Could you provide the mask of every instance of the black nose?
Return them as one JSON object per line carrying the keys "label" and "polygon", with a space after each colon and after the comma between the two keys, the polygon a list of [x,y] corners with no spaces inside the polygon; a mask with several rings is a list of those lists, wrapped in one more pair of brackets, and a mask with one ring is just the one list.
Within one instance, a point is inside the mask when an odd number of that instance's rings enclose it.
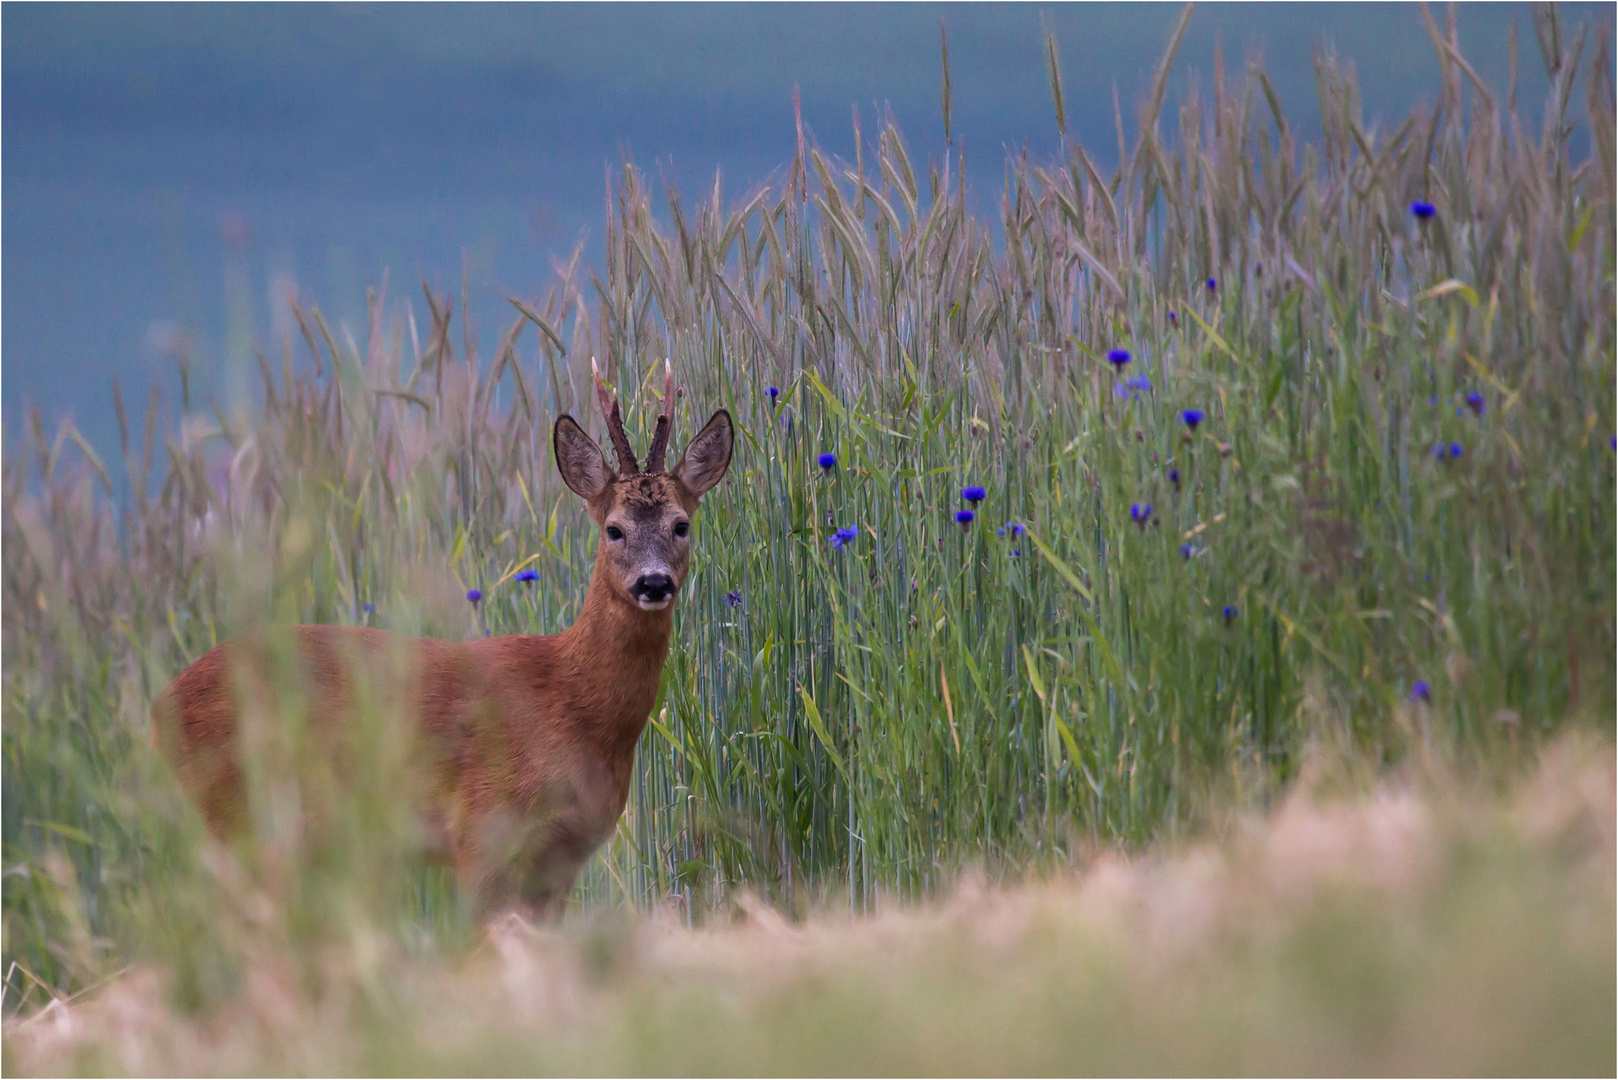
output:
{"label": "black nose", "polygon": [[639,577],[631,591],[637,598],[652,602],[658,602],[672,595],[675,590],[675,584],[670,576],[663,574],[650,574]]}

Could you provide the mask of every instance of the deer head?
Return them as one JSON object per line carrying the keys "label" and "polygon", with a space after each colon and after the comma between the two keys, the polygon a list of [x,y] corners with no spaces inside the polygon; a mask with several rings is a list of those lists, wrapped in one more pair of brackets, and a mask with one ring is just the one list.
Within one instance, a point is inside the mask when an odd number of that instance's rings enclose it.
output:
{"label": "deer head", "polygon": [[564,414],[554,423],[553,440],[558,468],[566,485],[585,500],[590,515],[603,536],[598,548],[596,574],[618,599],[644,611],[668,609],[689,571],[689,521],[704,495],[724,477],[733,450],[733,426],[727,410],[717,410],[690,443],[674,469],[665,469],[664,461],[676,396],[671,366],[665,363],[665,392],[644,468],[636,462],[616,399],[591,361],[597,400],[618,460],[618,470],[611,469],[599,447],[570,415]]}

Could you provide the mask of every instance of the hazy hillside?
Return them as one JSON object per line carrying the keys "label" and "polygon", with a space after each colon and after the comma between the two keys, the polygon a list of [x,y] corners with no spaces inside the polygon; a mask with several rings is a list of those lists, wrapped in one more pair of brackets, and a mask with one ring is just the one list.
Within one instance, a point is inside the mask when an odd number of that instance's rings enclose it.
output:
{"label": "hazy hillside", "polygon": [[[600,260],[604,166],[628,151],[692,188],[709,184],[717,167],[735,195],[793,155],[792,87],[800,86],[804,119],[828,151],[853,156],[852,109],[859,107],[868,140],[886,102],[922,160],[942,146],[938,24],[949,24],[955,134],[983,209],[1000,199],[1004,147],[1052,153],[1057,135],[1042,48],[1042,24],[1060,37],[1070,129],[1103,165],[1117,157],[1113,89],[1129,119],[1177,15],[1170,5],[613,6],[364,6],[8,5],[3,13],[4,279],[0,359],[7,432],[15,432],[26,402],[72,412],[99,447],[116,438],[108,378],[116,371],[135,394],[171,372],[176,333],[192,338],[196,386],[204,396],[227,389],[218,365],[274,341],[286,324],[282,296],[290,285],[359,332],[366,288],[389,271],[397,289],[426,276],[441,288],[459,287],[464,252],[478,312],[498,310],[500,292],[534,296],[585,230],[587,259]],[[1415,5],[1212,5],[1197,11],[1176,65],[1175,92],[1196,72],[1208,91],[1219,40],[1231,73],[1259,50],[1300,135],[1318,134],[1312,50],[1318,43],[1355,62],[1367,120],[1384,122],[1437,95],[1439,68]],[[1519,25],[1523,108],[1536,116],[1546,80],[1525,5],[1460,5],[1458,37],[1474,68],[1493,86],[1508,85],[1509,27]],[[1612,22],[1610,7],[1569,5],[1564,19]]]}

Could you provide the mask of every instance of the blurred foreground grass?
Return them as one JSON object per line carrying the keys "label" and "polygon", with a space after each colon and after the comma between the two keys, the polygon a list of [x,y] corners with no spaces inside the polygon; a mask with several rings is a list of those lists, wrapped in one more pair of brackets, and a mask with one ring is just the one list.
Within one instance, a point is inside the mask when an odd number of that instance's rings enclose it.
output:
{"label": "blurred foreground grass", "polygon": [[[488,350],[448,295],[411,305],[377,290],[358,334],[299,306],[297,335],[261,358],[262,401],[212,413],[157,395],[127,419],[117,458],[38,418],[3,465],[3,801],[5,1009],[20,1014],[155,963],[180,1011],[242,1010],[266,1069],[304,1023],[333,1068],[388,1067],[427,1006],[393,984],[433,981],[478,941],[444,872],[415,866],[387,723],[356,725],[360,754],[336,759],[301,740],[296,707],[255,728],[252,839],[228,857],[201,844],[198,822],[145,742],[150,700],[175,673],[222,638],[279,622],[363,623],[447,638],[560,630],[579,610],[595,537],[550,461],[549,428],[559,411],[587,412],[590,357],[602,358],[636,425],[650,421],[665,355],[686,384],[675,442],[720,404],[742,428],[732,475],[703,507],[660,704],[641,745],[628,813],[574,897],[579,920],[672,906],[690,926],[725,918],[739,889],[793,918],[922,902],[974,865],[998,881],[1203,834],[1227,811],[1272,807],[1301,777],[1309,745],[1332,745],[1370,775],[1437,754],[1477,785],[1512,775],[1569,730],[1611,738],[1614,712],[1614,105],[1608,37],[1559,24],[1551,11],[1532,24],[1552,86],[1540,125],[1526,124],[1511,93],[1474,84],[1450,27],[1428,25],[1445,74],[1435,102],[1386,132],[1363,124],[1351,71],[1324,54],[1318,62],[1322,144],[1299,146],[1260,66],[1166,110],[1163,78],[1119,133],[1119,168],[1105,176],[1075,142],[1049,163],[1009,159],[997,221],[978,214],[959,186],[960,149],[943,147],[918,166],[891,123],[863,134],[855,162],[828,160],[808,137],[784,174],[754,192],[654,196],[628,166],[610,189],[604,272],[571,263]],[[1277,938],[1231,939],[1183,984],[1206,989],[1231,970],[1243,994],[1181,992],[1061,937],[1008,965],[960,955],[961,979],[899,964],[946,1016],[998,1015],[955,985],[1076,956],[1076,984],[1165,997],[1190,1025],[1221,1009],[1257,1025],[1248,992],[1307,1010],[1287,972],[1318,945],[1328,990],[1341,978],[1396,1056],[1404,1027],[1474,960],[1455,933],[1508,944],[1515,932],[1611,967],[1611,935],[1550,918],[1565,887],[1553,850],[1501,841],[1455,863],[1412,909],[1330,904]],[[724,1027],[726,1000],[643,992],[608,1011],[624,1068],[679,1040],[685,1007]],[[871,1024],[879,985],[856,973],[833,976],[822,1022]],[[1007,994],[1054,1025],[1068,984],[1032,978]],[[364,1037],[326,1051],[317,1036],[328,997]],[[1517,986],[1530,962],[1501,945],[1484,986]],[[946,1025],[909,1043],[922,1062],[954,1045]],[[1587,968],[1546,955],[1543,978],[1579,980]],[[1437,966],[1399,959],[1406,925]],[[1049,43],[1058,123],[1065,113],[1056,42]],[[572,1035],[544,1049],[581,1068]]]}
{"label": "blurred foreground grass", "polygon": [[1403,778],[1344,796],[1342,770],[1306,778],[1272,817],[1227,819],[1221,842],[1096,858],[1082,871],[1003,891],[969,878],[947,901],[855,918],[822,914],[796,926],[744,894],[731,920],[690,931],[675,917],[597,918],[566,933],[503,925],[478,949],[446,963],[390,951],[345,955],[311,994],[273,953],[257,957],[238,999],[202,1020],[169,1009],[158,969],[128,971],[113,986],[6,1026],[7,1073],[380,1074],[1212,1074],[1611,1075],[1615,1067],[1614,767],[1610,743],[1568,740],[1501,796],[1426,763]]}

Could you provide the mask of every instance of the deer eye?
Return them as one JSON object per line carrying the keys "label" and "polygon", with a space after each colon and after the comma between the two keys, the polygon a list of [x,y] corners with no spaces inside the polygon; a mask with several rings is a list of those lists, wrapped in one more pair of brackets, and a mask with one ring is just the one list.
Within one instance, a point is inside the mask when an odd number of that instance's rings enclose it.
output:
{"label": "deer eye", "polygon": [[606,529],[606,534],[609,540],[616,541],[620,541],[624,539],[624,534],[621,529],[616,526],[609,525]]}
{"label": "deer eye", "polygon": [[676,523],[673,530],[676,537],[683,538],[687,536],[689,531],[689,522],[683,521]]}

